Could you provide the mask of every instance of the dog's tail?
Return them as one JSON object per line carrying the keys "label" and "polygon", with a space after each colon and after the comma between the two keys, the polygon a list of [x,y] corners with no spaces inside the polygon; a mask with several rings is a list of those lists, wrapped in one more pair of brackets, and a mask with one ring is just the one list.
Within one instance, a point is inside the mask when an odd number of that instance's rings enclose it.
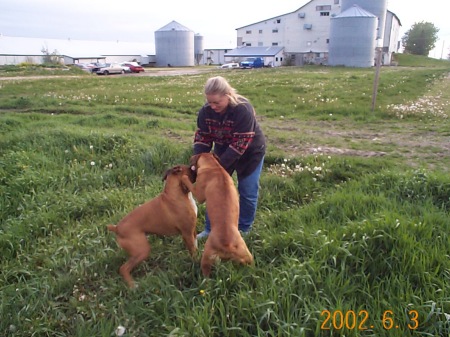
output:
{"label": "dog's tail", "polygon": [[108,230],[113,232],[117,234],[118,233],[117,228],[115,225],[107,225],[107,228]]}

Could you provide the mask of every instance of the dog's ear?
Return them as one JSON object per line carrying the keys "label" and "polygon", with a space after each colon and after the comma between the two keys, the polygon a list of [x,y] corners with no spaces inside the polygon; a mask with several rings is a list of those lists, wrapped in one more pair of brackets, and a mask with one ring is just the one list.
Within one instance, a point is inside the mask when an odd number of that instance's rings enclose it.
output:
{"label": "dog's ear", "polygon": [[162,179],[164,182],[167,178],[171,170],[172,169],[167,169],[164,174]]}
{"label": "dog's ear", "polygon": [[191,166],[189,169],[190,173],[191,182],[194,183],[195,183],[197,178],[197,174],[196,167],[195,166]]}
{"label": "dog's ear", "polygon": [[198,155],[194,155],[190,157],[190,167],[191,171],[196,172],[197,168],[198,158],[199,160],[200,154],[196,154]]}
{"label": "dog's ear", "polygon": [[167,178],[169,174],[176,174],[182,172],[182,166],[181,168],[180,164],[169,169],[167,169],[164,175],[162,180],[165,181]]}
{"label": "dog's ear", "polygon": [[182,172],[182,167],[179,165],[175,166],[171,169],[171,170],[173,174],[179,173]]}

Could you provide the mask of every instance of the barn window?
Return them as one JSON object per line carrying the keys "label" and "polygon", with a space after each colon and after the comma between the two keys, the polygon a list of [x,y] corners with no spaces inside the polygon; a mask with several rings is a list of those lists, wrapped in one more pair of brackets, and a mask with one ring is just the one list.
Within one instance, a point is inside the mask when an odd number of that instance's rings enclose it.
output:
{"label": "barn window", "polygon": [[263,30],[259,30],[259,34],[263,34]]}
{"label": "barn window", "polygon": [[273,41],[272,46],[278,46],[278,43],[276,42],[274,42]]}
{"label": "barn window", "polygon": [[304,24],[303,28],[307,30],[311,30],[312,28],[312,24]]}
{"label": "barn window", "polygon": [[330,14],[330,12],[320,12],[320,16],[329,16]]}
{"label": "barn window", "polygon": [[278,29],[274,29],[273,28],[272,33],[278,33]]}
{"label": "barn window", "polygon": [[281,22],[281,19],[277,19],[276,22],[279,23]]}
{"label": "barn window", "polygon": [[250,30],[248,30],[247,29],[246,34],[252,34],[252,31]]}
{"label": "barn window", "polygon": [[325,5],[321,6],[316,6],[316,11],[324,11],[331,10],[331,5]]}

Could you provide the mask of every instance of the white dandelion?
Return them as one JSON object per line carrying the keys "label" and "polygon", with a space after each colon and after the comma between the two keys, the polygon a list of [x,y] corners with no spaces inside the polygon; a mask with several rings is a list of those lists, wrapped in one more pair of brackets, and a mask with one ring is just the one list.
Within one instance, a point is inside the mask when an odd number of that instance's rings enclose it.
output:
{"label": "white dandelion", "polygon": [[116,328],[115,333],[118,336],[123,336],[126,330],[125,327],[124,327],[120,325]]}

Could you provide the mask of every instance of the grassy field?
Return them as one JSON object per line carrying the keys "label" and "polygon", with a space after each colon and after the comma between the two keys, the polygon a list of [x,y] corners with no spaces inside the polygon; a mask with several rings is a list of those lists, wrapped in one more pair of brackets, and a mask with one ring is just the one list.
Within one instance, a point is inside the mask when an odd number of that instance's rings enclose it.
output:
{"label": "grassy field", "polygon": [[[81,72],[43,69],[3,67],[0,72],[0,336],[63,336],[72,337],[115,336],[119,327],[125,328],[124,336],[203,336],[207,337],[244,336],[450,336],[450,66],[450,62],[398,54],[398,67],[382,67],[375,109],[371,109],[375,69],[294,67],[248,70],[207,68],[196,74],[172,76],[93,76]],[[255,258],[255,266],[244,267],[225,262],[217,264],[210,279],[203,279],[198,259],[192,261],[180,238],[148,237],[153,249],[150,258],[133,273],[139,288],[129,291],[117,271],[127,257],[106,227],[161,191],[163,172],[172,165],[187,163],[191,153],[196,114],[203,102],[202,89],[207,77],[220,74],[253,102],[269,145],[261,181],[261,196],[254,229],[245,239]],[[198,231],[203,228],[204,207],[199,207]]]}

